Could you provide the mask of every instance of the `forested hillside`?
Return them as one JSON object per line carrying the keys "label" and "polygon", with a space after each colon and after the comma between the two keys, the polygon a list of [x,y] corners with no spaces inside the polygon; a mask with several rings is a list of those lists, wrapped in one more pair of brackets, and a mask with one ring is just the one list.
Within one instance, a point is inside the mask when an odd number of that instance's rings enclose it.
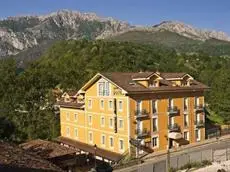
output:
{"label": "forested hillside", "polygon": [[163,30],[161,31],[156,32],[144,31],[131,31],[111,37],[109,40],[123,42],[132,42],[144,44],[148,44],[159,45],[171,48],[173,48],[179,53],[205,53],[211,56],[230,56],[230,42],[221,40],[213,39],[209,39],[204,41],[192,39],[178,34],[178,33]]}
{"label": "forested hillside", "polygon": [[30,65],[23,71],[19,71],[13,59],[0,60],[0,76],[1,80],[0,85],[0,138],[18,142],[24,141],[28,139],[43,138],[53,138],[59,135],[59,117],[54,114],[53,105],[55,101],[52,93],[52,89],[58,86],[65,90],[70,89],[78,89],[89,79],[98,72],[112,71],[153,71],[157,70],[166,72],[175,72],[179,71],[188,72],[198,80],[202,81],[212,88],[210,92],[206,94],[206,100],[209,105],[208,109],[216,113],[224,118],[226,123],[229,121],[230,91],[229,81],[230,82],[229,70],[230,60],[227,58],[210,56],[203,54],[188,55],[182,54],[179,55],[172,49],[150,44],[146,45],[124,42],[89,41],[84,40],[80,41],[61,41],[52,46],[39,60]]}

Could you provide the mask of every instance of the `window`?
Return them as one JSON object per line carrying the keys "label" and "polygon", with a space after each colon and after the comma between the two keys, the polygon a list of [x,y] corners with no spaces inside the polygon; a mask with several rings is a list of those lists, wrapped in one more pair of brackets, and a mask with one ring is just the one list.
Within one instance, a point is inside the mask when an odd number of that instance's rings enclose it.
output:
{"label": "window", "polygon": [[188,133],[189,135],[188,131],[185,131],[184,134],[184,138],[185,140],[189,140],[189,136]]}
{"label": "window", "polygon": [[70,114],[68,113],[66,113],[66,120],[69,121],[70,119]]}
{"label": "window", "polygon": [[110,118],[109,121],[109,127],[112,128],[113,128],[113,118]]}
{"label": "window", "polygon": [[119,128],[124,128],[124,124],[122,119],[119,119]]}
{"label": "window", "polygon": [[199,97],[195,97],[195,106],[196,108],[199,104]]}
{"label": "window", "polygon": [[199,141],[200,141],[200,130],[195,130],[196,140]]}
{"label": "window", "polygon": [[90,108],[91,110],[92,106],[92,100],[90,100],[92,99],[88,100],[88,108]]}
{"label": "window", "polygon": [[104,100],[100,100],[100,108],[103,109],[104,109]]}
{"label": "window", "polygon": [[119,111],[122,111],[123,107],[123,104],[121,100],[120,99],[118,105]]}
{"label": "window", "polygon": [[93,133],[91,132],[89,132],[89,142],[92,143],[93,141]]}
{"label": "window", "polygon": [[105,117],[101,117],[101,126],[104,127],[105,125]]}
{"label": "window", "polygon": [[158,137],[153,137],[152,140],[152,147],[157,147],[158,145]]}
{"label": "window", "polygon": [[156,100],[152,100],[152,114],[155,114],[157,111],[157,101]]}
{"label": "window", "polygon": [[188,114],[184,114],[184,126],[187,127],[189,125]]}
{"label": "window", "polygon": [[101,81],[98,83],[99,93],[98,91],[99,96],[109,96],[110,90],[109,86],[109,82],[105,81]]}
{"label": "window", "polygon": [[188,98],[184,98],[184,111],[187,111],[188,109]]}
{"label": "window", "polygon": [[119,148],[122,152],[124,149],[124,142],[121,138],[119,141]]}
{"label": "window", "polygon": [[114,146],[114,141],[113,137],[110,137],[110,147],[113,148]]}
{"label": "window", "polygon": [[110,110],[113,109],[113,101],[111,100],[109,100],[109,108]]}
{"label": "window", "polygon": [[171,115],[169,118],[169,126],[172,126],[174,123],[174,119]]}
{"label": "window", "polygon": [[74,129],[75,137],[78,137],[78,129],[76,128]]}
{"label": "window", "polygon": [[101,144],[104,145],[105,145],[106,141],[105,140],[105,135],[102,135],[101,138]]}
{"label": "window", "polygon": [[157,125],[157,118],[152,118],[152,124],[153,128],[152,131],[155,132],[156,132],[158,128]]}
{"label": "window", "polygon": [[173,106],[173,99],[171,98],[169,98],[169,103],[168,101],[169,105],[169,108],[172,108]]}
{"label": "window", "polygon": [[66,135],[69,136],[70,136],[70,128],[68,126],[66,129]]}
{"label": "window", "polygon": [[149,86],[150,87],[157,87],[158,83],[158,81],[152,81]]}
{"label": "window", "polygon": [[92,115],[89,115],[88,117],[88,121],[89,125],[92,125]]}
{"label": "window", "polygon": [[78,114],[76,113],[75,112],[74,117],[75,121],[79,120],[78,119]]}

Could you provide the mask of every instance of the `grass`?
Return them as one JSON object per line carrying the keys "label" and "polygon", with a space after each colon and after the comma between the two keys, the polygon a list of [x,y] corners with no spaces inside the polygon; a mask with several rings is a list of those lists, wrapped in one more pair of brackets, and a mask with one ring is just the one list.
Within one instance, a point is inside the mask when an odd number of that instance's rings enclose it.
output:
{"label": "grass", "polygon": [[180,168],[179,169],[173,168],[171,168],[170,167],[169,172],[175,172],[179,170],[183,170],[188,169],[196,168],[196,169],[204,167],[211,165],[212,165],[212,162],[208,160],[204,160],[200,162],[191,162],[186,164]]}

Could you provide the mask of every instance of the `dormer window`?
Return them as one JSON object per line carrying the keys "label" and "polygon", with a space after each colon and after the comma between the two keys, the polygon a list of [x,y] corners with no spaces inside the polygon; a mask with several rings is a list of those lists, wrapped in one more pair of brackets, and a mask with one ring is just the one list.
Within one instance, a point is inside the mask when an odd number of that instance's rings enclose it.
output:
{"label": "dormer window", "polygon": [[99,93],[98,91],[99,96],[109,96],[110,91],[109,86],[109,82],[107,81],[100,81],[98,84],[98,89]]}
{"label": "dormer window", "polygon": [[157,81],[152,81],[149,85],[149,87],[157,87],[158,83]]}

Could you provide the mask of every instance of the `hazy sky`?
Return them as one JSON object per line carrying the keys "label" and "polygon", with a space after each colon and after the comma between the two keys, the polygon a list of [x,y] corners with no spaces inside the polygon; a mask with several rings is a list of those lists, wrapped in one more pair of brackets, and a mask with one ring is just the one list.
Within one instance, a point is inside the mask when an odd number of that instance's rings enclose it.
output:
{"label": "hazy sky", "polygon": [[95,12],[100,16],[109,17],[113,17],[117,19],[128,21],[132,24],[143,25],[151,25],[156,24],[164,20],[175,20],[184,22],[201,28],[214,29],[224,31],[230,34],[230,25],[229,21],[230,17],[230,0],[0,0],[1,4],[0,9],[0,18],[4,18],[8,16],[22,15],[35,14],[44,14],[55,11],[61,9],[66,9],[77,10],[85,12]]}

